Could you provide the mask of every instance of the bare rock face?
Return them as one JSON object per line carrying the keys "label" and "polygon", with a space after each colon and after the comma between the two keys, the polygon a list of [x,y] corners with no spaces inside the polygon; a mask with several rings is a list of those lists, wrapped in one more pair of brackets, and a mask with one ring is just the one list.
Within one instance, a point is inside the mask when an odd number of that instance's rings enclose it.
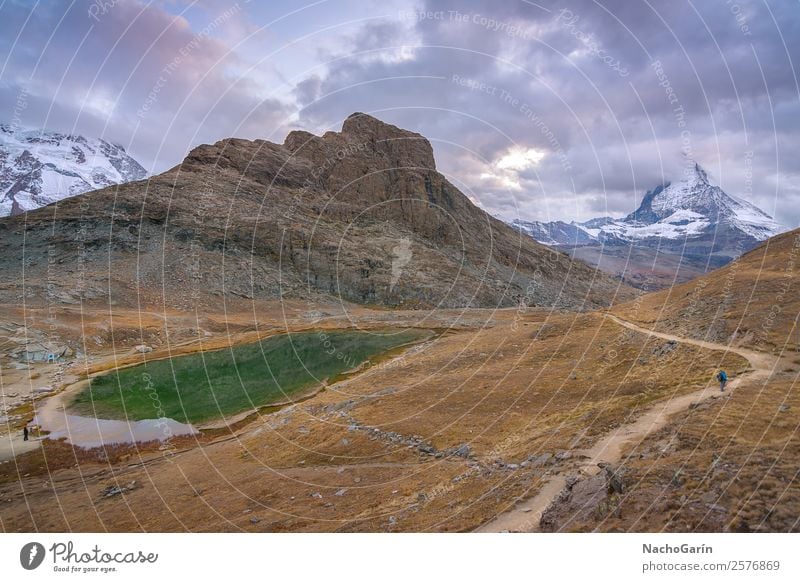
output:
{"label": "bare rock face", "polygon": [[432,147],[426,138],[419,134],[401,129],[383,122],[363,113],[354,113],[345,120],[341,134],[348,140],[370,144],[375,151],[383,153],[393,165],[398,167],[436,169]]}
{"label": "bare rock face", "polygon": [[546,532],[569,531],[582,528],[588,523],[599,521],[613,515],[619,515],[622,504],[622,497],[627,489],[624,468],[605,463],[598,463],[602,471],[594,475],[582,478],[571,476],[567,478],[565,487],[551,505],[545,510],[540,521],[541,530]]}
{"label": "bare rock face", "polygon": [[26,222],[13,218],[0,220],[0,268],[10,275],[0,290],[0,301],[19,301],[23,293],[21,247],[24,239],[26,261],[24,288],[28,303],[95,301],[121,304],[152,303],[180,308],[219,306],[221,297],[231,300],[326,297],[370,304],[411,307],[548,306],[573,309],[594,308],[632,297],[631,290],[560,253],[555,253],[486,214],[436,171],[431,145],[424,137],[358,112],[345,119],[341,132],[328,132],[320,137],[304,131],[292,131],[282,144],[233,138],[195,148],[180,165],[145,182],[115,187],[112,192],[96,191],[59,204],[58,209],[28,213]]}

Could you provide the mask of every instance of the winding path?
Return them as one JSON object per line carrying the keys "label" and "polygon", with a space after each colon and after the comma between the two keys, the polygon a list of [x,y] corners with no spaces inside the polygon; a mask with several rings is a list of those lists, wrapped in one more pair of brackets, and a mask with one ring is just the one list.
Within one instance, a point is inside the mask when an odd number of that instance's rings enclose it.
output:
{"label": "winding path", "polygon": [[[667,425],[672,415],[688,409],[690,405],[707,399],[720,392],[715,386],[708,386],[703,389],[681,396],[657,403],[647,409],[633,422],[622,426],[601,438],[591,449],[580,451],[584,456],[577,470],[584,475],[594,475],[600,471],[598,463],[618,463],[623,457],[623,450],[640,442],[649,435]],[[566,475],[558,474],[547,480],[536,495],[518,504],[475,530],[479,532],[538,532],[541,517],[566,485]],[[705,349],[735,353],[747,359],[753,369],[728,382],[729,389],[733,390],[745,380],[750,383],[767,378],[778,366],[780,358],[766,353],[743,348],[677,336],[647,329],[607,313],[606,317],[626,328],[659,338],[697,346]]]}

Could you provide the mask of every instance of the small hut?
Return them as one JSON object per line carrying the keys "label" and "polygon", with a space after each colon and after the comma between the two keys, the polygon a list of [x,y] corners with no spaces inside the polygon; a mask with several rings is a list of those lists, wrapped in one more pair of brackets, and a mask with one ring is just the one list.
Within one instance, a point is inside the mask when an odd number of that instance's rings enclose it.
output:
{"label": "small hut", "polygon": [[67,346],[53,346],[38,342],[31,342],[14,350],[11,355],[25,362],[32,362],[55,363],[66,357],[72,356],[72,350]]}

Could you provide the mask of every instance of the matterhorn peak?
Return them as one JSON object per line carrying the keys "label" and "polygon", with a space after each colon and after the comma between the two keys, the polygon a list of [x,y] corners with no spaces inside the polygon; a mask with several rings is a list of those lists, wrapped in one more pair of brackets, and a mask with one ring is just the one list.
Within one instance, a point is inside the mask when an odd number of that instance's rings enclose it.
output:
{"label": "matterhorn peak", "polygon": [[695,161],[693,164],[693,178],[698,181],[708,184],[708,176],[706,171]]}
{"label": "matterhorn peak", "polygon": [[558,221],[547,223],[516,221],[514,226],[545,244],[556,245],[583,245],[591,243],[653,245],[663,249],[672,241],[678,251],[682,252],[686,243],[691,240],[694,249],[706,243],[709,249],[718,249],[723,241],[738,241],[738,249],[749,249],[759,242],[787,230],[770,216],[749,202],[727,194],[719,186],[711,184],[706,170],[697,162],[686,157],[681,180],[673,182],[665,182],[645,193],[638,208],[623,219],[597,219],[570,225]]}

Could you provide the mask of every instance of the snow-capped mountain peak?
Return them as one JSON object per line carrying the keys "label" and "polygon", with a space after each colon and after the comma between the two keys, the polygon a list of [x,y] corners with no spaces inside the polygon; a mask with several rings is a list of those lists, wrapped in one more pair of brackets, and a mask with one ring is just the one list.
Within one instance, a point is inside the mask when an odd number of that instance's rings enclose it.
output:
{"label": "snow-capped mountain peak", "polygon": [[601,242],[612,243],[663,244],[666,240],[682,244],[689,240],[709,240],[714,248],[718,246],[715,240],[740,240],[740,247],[748,248],[787,229],[749,202],[726,194],[720,187],[711,184],[707,173],[698,163],[690,164],[682,180],[661,185],[646,193],[638,209],[622,219],[598,218],[583,223],[543,222],[514,221],[513,226],[548,245],[580,245]]}
{"label": "snow-capped mountain peak", "polygon": [[[677,222],[669,217],[678,212],[689,211],[699,216],[696,220],[706,222],[704,228],[711,227],[715,228],[726,227],[736,230],[759,241],[764,240],[781,232],[785,229],[764,212],[748,202],[726,194],[722,189],[710,183],[706,171],[695,163],[690,166],[683,180],[656,188],[646,194],[638,210],[624,219],[626,223],[638,223],[651,226],[657,223],[673,224]],[[704,229],[696,228],[697,234]],[[631,233],[634,238],[638,238],[635,233]]]}
{"label": "snow-capped mountain peak", "polygon": [[27,211],[92,190],[147,177],[147,172],[138,162],[128,155],[123,147],[100,139],[43,130],[31,130],[19,129],[0,123],[0,217]]}

